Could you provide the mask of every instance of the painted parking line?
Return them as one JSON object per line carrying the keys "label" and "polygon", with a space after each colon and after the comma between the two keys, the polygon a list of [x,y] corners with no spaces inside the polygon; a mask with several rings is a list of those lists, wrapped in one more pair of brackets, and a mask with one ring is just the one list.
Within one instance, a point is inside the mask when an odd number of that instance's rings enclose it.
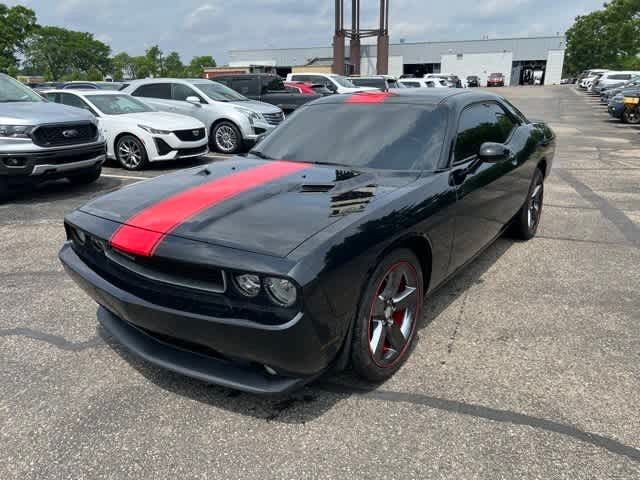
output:
{"label": "painted parking line", "polygon": [[147,180],[151,178],[152,177],[131,176],[127,175],[107,174],[104,173],[100,176],[110,178],[126,179],[135,180]]}

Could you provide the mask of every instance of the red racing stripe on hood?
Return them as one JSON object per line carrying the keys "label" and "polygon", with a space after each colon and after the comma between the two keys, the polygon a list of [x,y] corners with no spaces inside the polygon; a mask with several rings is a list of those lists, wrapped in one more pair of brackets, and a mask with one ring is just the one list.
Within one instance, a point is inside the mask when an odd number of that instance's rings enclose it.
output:
{"label": "red racing stripe on hood", "polygon": [[146,208],[132,217],[117,229],[110,239],[110,244],[117,249],[130,253],[143,256],[151,256],[157,246],[165,236],[182,223],[206,209],[231,198],[240,193],[281,177],[288,175],[303,169],[308,168],[308,164],[283,161],[270,161],[264,164],[219,178],[175,194],[157,203]]}
{"label": "red racing stripe on hood", "polygon": [[352,95],[348,97],[345,101],[345,103],[380,103],[393,94],[387,92],[377,91],[364,91]]}

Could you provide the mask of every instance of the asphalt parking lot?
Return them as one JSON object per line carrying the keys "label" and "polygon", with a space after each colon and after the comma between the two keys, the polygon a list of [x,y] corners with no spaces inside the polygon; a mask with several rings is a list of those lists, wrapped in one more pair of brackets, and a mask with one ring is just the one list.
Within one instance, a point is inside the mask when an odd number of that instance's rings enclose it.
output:
{"label": "asphalt parking lot", "polygon": [[108,167],[96,185],[72,189],[63,181],[41,187],[0,207],[0,478],[449,478],[640,479],[640,255],[640,128],[612,122],[598,101],[567,87],[524,87],[499,89],[530,117],[548,120],[558,134],[558,150],[552,175],[547,179],[543,219],[538,237],[524,244],[501,238],[463,273],[426,301],[425,316],[413,355],[393,379],[377,387],[358,383],[348,374],[327,377],[288,397],[262,398],[211,386],[152,367],[125,351],[97,326],[95,305],[64,273],[56,255],[63,241],[62,217],[94,195],[181,167],[174,163],[135,174]]}

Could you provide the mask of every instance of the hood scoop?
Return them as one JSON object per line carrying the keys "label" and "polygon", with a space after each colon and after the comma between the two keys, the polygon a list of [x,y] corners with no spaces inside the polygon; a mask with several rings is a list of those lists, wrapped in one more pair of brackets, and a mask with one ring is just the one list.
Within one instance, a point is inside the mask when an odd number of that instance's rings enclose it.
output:
{"label": "hood scoop", "polygon": [[301,185],[300,191],[303,193],[323,193],[328,192],[334,188],[336,184],[324,183],[308,183]]}

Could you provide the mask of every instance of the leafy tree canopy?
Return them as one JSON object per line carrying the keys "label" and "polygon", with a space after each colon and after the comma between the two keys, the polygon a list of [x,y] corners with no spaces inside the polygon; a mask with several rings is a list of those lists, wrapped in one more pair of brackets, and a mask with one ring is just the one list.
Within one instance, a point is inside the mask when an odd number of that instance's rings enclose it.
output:
{"label": "leafy tree canopy", "polygon": [[0,71],[14,71],[18,64],[18,55],[22,54],[26,45],[26,42],[33,32],[37,30],[36,16],[33,10],[20,5],[9,7],[0,2]]}

